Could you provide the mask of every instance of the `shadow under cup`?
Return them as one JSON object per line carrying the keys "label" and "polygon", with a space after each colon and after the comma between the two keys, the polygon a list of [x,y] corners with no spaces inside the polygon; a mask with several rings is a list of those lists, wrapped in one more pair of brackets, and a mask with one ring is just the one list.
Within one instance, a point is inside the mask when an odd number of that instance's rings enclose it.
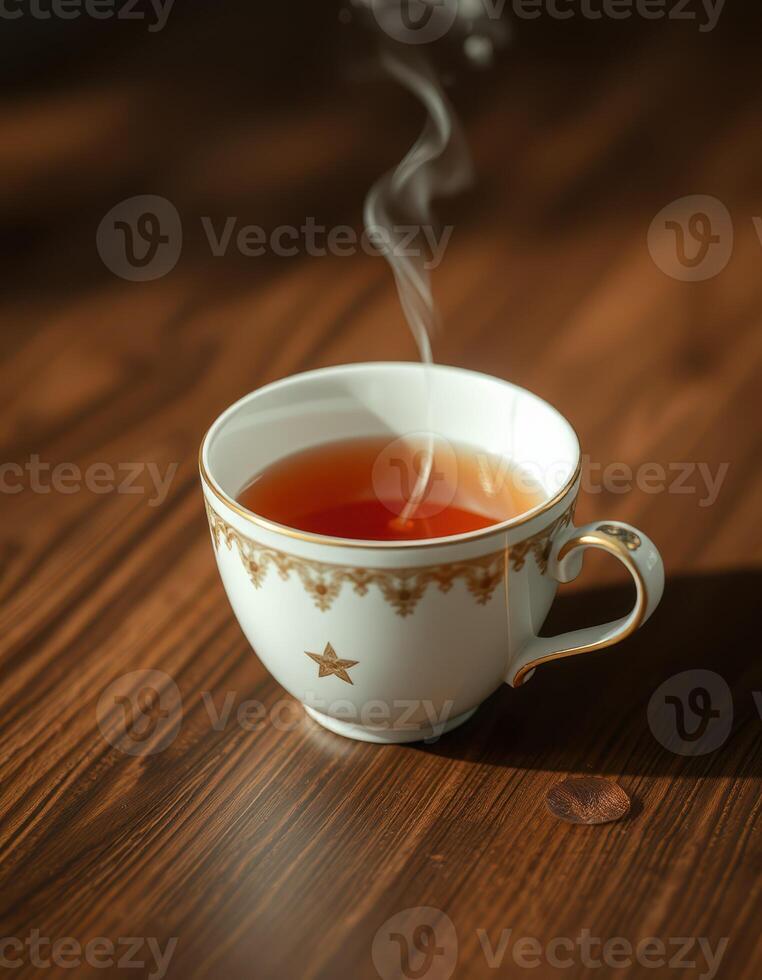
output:
{"label": "shadow under cup", "polygon": [[[504,681],[513,650],[539,630],[555,595],[555,584],[544,572],[539,555],[543,537],[562,521],[568,525],[579,482],[580,445],[571,426],[555,409],[531,393],[498,379],[456,368],[405,363],[372,363],[321,369],[273,383],[243,398],[220,416],[204,438],[200,456],[202,482],[218,565],[228,596],[246,636],[269,671],[322,724],[347,736],[382,742],[413,741],[457,726]],[[244,509],[236,500],[253,475],[289,455],[327,443],[366,437],[399,437],[423,431],[512,462],[542,488],[541,502],[528,512],[477,531],[426,540],[359,541],[307,533],[275,523]]]}

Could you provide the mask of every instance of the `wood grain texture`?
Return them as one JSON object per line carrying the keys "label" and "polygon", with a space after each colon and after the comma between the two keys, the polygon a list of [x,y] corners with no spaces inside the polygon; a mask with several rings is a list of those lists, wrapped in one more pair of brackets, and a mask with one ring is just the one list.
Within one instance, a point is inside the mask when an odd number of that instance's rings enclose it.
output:
{"label": "wood grain texture", "polygon": [[[464,80],[459,96],[480,179],[469,197],[440,207],[456,229],[435,283],[445,326],[435,343],[437,360],[504,376],[545,396],[571,419],[593,464],[730,464],[716,500],[709,507],[695,470],[687,482],[699,492],[587,492],[576,520],[623,519],[642,526],[662,548],[669,578],[663,604],[646,628],[619,649],[542,668],[521,691],[501,690],[462,728],[430,746],[375,746],[345,741],[313,725],[268,676],[240,634],[217,576],[195,467],[199,439],[218,412],[253,387],[296,371],[337,362],[415,357],[387,272],[373,257],[212,257],[199,224],[203,215],[272,227],[306,219],[359,227],[362,197],[376,175],[400,157],[421,124],[417,108],[381,80],[329,71],[335,28],[310,7],[294,49],[287,48],[288,6],[268,16],[274,39],[258,37],[247,6],[235,4],[223,15],[181,13],[160,36],[112,33],[107,53],[87,51],[59,80],[6,89],[0,105],[0,204],[9,252],[1,308],[0,438],[4,463],[146,464],[178,467],[160,504],[143,474],[143,493],[37,492],[3,493],[0,538],[0,935],[25,939],[34,928],[52,939],[178,938],[168,977],[376,978],[372,940],[392,916],[418,906],[442,910],[457,931],[456,978],[521,975],[509,952],[500,970],[489,968],[482,939],[497,947],[503,929],[547,943],[588,930],[605,939],[729,938],[718,977],[747,980],[760,976],[760,830],[759,597],[762,593],[759,452],[762,250],[752,219],[761,213],[758,53],[747,21],[730,21],[710,37],[676,24],[588,33],[575,25],[520,31],[511,56],[491,74]],[[143,285],[117,279],[100,262],[94,245],[98,221],[118,200],[149,191],[170,198],[183,216],[183,257],[169,276]],[[655,268],[645,244],[649,223],[667,202],[696,192],[723,199],[735,220],[735,253],[722,274],[703,283],[678,283]],[[661,684],[682,671],[719,673],[732,691],[733,725],[721,745],[702,756],[678,755],[657,742],[648,721],[648,706]],[[110,743],[98,721],[99,698],[123,674],[148,669],[169,675],[183,701],[180,729],[164,750],[135,756]],[[617,781],[634,802],[629,819],[597,828],[562,824],[544,806],[549,787],[569,775],[601,775]],[[621,614],[631,599],[623,578],[602,556],[591,556],[579,580],[563,590],[546,629],[550,633]],[[672,977],[698,977],[703,963],[695,947],[685,956],[700,966],[663,968]],[[595,975],[654,976],[637,963],[627,971],[603,966]],[[77,977],[126,974],[82,965]],[[577,956],[566,977],[590,975]],[[529,976],[556,976],[545,959]]]}

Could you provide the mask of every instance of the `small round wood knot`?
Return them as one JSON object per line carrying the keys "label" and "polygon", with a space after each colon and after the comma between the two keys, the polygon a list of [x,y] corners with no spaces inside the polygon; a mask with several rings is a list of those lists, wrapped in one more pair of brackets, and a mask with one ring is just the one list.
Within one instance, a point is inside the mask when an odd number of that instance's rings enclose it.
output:
{"label": "small round wood knot", "polygon": [[571,823],[590,825],[606,823],[621,819],[630,812],[630,799],[623,789],[615,782],[599,777],[570,777],[554,785],[547,793],[546,802],[549,811],[558,818]]}

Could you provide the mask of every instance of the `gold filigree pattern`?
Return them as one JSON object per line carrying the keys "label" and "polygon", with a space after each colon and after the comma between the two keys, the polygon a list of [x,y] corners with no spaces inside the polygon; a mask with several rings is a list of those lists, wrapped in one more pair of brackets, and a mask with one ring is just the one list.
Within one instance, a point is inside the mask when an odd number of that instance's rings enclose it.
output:
{"label": "gold filigree pattern", "polygon": [[505,576],[508,562],[514,571],[522,570],[530,553],[534,558],[542,575],[546,573],[552,540],[557,531],[571,523],[574,507],[573,502],[567,511],[536,535],[506,549],[468,560],[421,567],[386,569],[371,569],[340,565],[302,558],[266,547],[242,535],[213,511],[207,502],[206,509],[215,549],[224,544],[230,551],[235,546],[254,588],[260,589],[271,568],[285,581],[294,572],[320,611],[328,611],[346,584],[358,595],[365,596],[371,586],[376,586],[387,601],[402,618],[412,613],[430,585],[434,585],[443,593],[449,592],[456,580],[463,580],[470,593],[480,605],[486,605]]}
{"label": "gold filigree pattern", "polygon": [[510,560],[511,566],[515,571],[519,571],[524,567],[527,557],[531,552],[542,575],[546,574],[553,540],[558,530],[570,525],[573,518],[576,499],[567,510],[554,521],[540,532],[531,537],[510,547]]}

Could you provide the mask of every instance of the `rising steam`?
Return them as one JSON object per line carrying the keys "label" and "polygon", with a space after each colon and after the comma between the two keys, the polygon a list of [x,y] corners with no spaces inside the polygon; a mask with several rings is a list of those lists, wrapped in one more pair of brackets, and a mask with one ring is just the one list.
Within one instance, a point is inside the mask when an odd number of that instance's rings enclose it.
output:
{"label": "rising steam", "polygon": [[421,135],[399,165],[379,179],[370,191],[365,201],[364,220],[366,231],[385,242],[384,253],[393,273],[402,307],[424,363],[432,363],[431,340],[439,318],[432,294],[430,278],[423,254],[411,255],[403,254],[399,222],[420,228],[433,225],[431,202],[433,198],[456,193],[470,183],[472,172],[470,155],[454,112],[433,71],[423,56],[411,51],[392,51],[387,49],[381,53],[382,63],[387,72],[409,90],[423,103],[428,115]]}

